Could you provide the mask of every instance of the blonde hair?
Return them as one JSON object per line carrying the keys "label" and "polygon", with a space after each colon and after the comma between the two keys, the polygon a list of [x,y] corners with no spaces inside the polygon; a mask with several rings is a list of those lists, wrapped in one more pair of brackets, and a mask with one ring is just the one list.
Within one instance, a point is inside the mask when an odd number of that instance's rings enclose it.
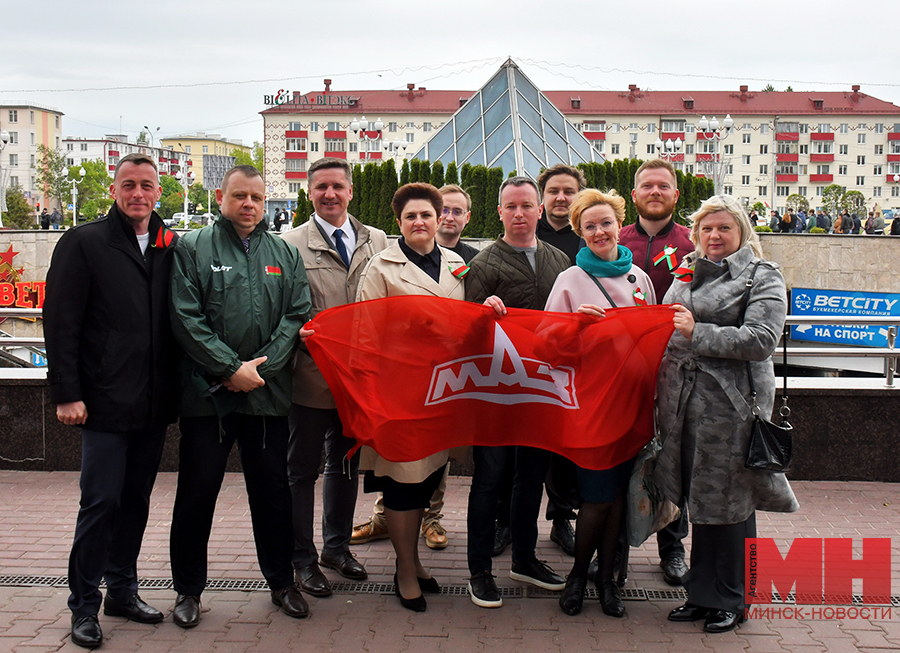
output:
{"label": "blonde hair", "polygon": [[754,254],[759,258],[764,258],[758,236],[743,206],[730,195],[717,195],[703,201],[699,209],[689,217],[692,222],[691,233],[691,239],[695,246],[697,254],[701,257],[706,256],[706,252],[702,249],[699,236],[699,228],[702,220],[711,214],[724,211],[733,216],[740,230],[741,238],[739,249],[749,244]]}
{"label": "blonde hair", "polygon": [[624,198],[618,195],[614,189],[604,192],[594,189],[586,189],[576,195],[570,207],[570,213],[569,220],[573,230],[578,236],[582,236],[581,227],[581,216],[585,210],[598,205],[608,205],[613,209],[620,228],[625,218],[625,209],[626,203]]}

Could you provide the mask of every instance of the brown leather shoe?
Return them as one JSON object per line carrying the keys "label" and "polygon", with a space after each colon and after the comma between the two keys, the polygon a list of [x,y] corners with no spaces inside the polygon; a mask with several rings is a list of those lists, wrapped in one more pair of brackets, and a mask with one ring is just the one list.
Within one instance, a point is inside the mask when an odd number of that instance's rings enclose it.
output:
{"label": "brown leather shoe", "polygon": [[385,521],[373,517],[368,521],[354,527],[351,537],[350,543],[351,545],[368,543],[366,542],[390,538]]}
{"label": "brown leather shoe", "polygon": [[367,579],[367,573],[362,564],[357,561],[353,554],[347,551],[334,555],[327,554],[323,552],[320,556],[319,563],[323,566],[333,569],[340,575],[352,580],[362,581]]}
{"label": "brown leather shoe", "polygon": [[438,550],[445,549],[448,545],[448,537],[445,530],[442,526],[439,520],[433,520],[423,524],[422,529],[422,534],[426,541],[426,545],[431,549]]}
{"label": "brown leather shoe", "polygon": [[285,614],[293,618],[306,618],[309,614],[309,608],[298,587],[293,584],[279,590],[272,590],[271,595],[272,603],[280,607]]}
{"label": "brown leather shoe", "polygon": [[191,628],[197,626],[200,619],[201,605],[199,596],[182,595],[178,594],[173,611],[173,622],[181,628]]}
{"label": "brown leather shoe", "polygon": [[295,580],[301,590],[313,596],[320,597],[326,597],[332,595],[332,589],[327,579],[320,569],[317,563],[315,562],[295,570]]}

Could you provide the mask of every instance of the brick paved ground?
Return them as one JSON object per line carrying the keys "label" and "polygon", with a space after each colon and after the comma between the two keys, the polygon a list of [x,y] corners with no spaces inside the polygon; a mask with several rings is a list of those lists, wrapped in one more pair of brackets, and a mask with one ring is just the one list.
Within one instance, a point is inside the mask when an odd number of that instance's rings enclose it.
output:
{"label": "brick paved ground", "polygon": [[[437,553],[422,546],[422,558],[440,582],[455,590],[455,595],[428,596],[428,612],[419,615],[403,610],[389,594],[340,592],[327,599],[309,599],[313,617],[304,621],[291,620],[278,612],[265,591],[207,591],[204,595],[204,614],[199,627],[185,632],[167,620],[153,627],[101,616],[106,642],[102,650],[146,652],[193,651],[227,652],[262,651],[409,651],[550,653],[556,651],[761,651],[869,651],[900,650],[900,610],[891,610],[892,620],[752,620],[735,632],[717,636],[702,634],[699,624],[671,624],[664,619],[675,601],[626,601],[627,615],[621,621],[604,616],[593,600],[577,618],[563,615],[552,598],[509,598],[501,610],[483,610],[473,605],[461,591],[466,579],[464,536],[467,478],[451,478],[444,522],[451,536],[451,546]],[[76,473],[0,472],[0,578],[0,652],[78,651],[70,641],[65,587],[10,586],[11,578],[64,576],[78,502],[78,477]],[[770,536],[786,547],[792,537],[854,537],[858,556],[862,537],[894,537],[893,595],[900,594],[900,484],[802,482],[794,485],[803,508],[793,515],[759,514],[759,536]],[[221,495],[210,545],[210,579],[259,579],[246,499],[240,476],[228,475]],[[167,541],[176,476],[164,473],[158,479],[139,569],[143,579],[169,579]],[[632,551],[628,588],[667,590],[656,565],[655,544]],[[394,560],[388,541],[353,547],[375,583],[390,583]],[[564,574],[570,562],[547,538],[550,525],[542,523],[538,555]],[[171,590],[146,589],[141,592],[144,598],[168,614],[174,597]],[[494,560],[500,587],[522,587],[508,578],[509,552]],[[371,502],[362,494],[356,518],[366,519]]]}

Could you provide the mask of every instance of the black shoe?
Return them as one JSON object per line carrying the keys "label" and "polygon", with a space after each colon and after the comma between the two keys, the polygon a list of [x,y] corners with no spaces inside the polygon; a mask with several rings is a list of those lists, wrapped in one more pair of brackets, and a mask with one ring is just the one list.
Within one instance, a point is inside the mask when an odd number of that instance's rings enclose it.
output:
{"label": "black shoe", "polygon": [[183,628],[191,628],[197,626],[200,619],[201,605],[199,596],[184,595],[178,594],[173,611],[173,622],[177,625]]}
{"label": "black shoe", "polygon": [[570,521],[565,519],[558,519],[553,521],[550,533],[550,540],[558,545],[566,555],[575,556],[575,533]]}
{"label": "black shoe", "polygon": [[417,577],[418,584],[420,588],[423,592],[438,594],[441,592],[441,588],[437,581],[433,577],[425,579],[426,578]]}
{"label": "black shoe", "polygon": [[587,573],[587,580],[594,581],[599,567],[599,562],[597,557],[595,556],[589,565]]}
{"label": "black shoe", "polygon": [[107,616],[115,616],[124,617],[135,622],[151,624],[163,621],[163,614],[159,611],[146,603],[136,594],[123,599],[116,599],[107,594],[104,600],[104,614]]}
{"label": "black shoe", "polygon": [[324,566],[333,569],[346,578],[359,581],[367,579],[368,575],[362,564],[358,562],[353,554],[348,551],[344,551],[336,555],[321,554],[319,563]]}
{"label": "black shoe", "polygon": [[584,597],[586,586],[586,579],[574,577],[570,575],[567,579],[565,587],[559,598],[559,606],[567,615],[578,615],[582,610]]}
{"label": "black shoe", "polygon": [[[400,591],[397,574],[395,573],[393,580],[395,588],[395,594],[400,600],[401,605],[407,609],[416,612],[425,612],[427,608],[427,601],[422,594],[412,599],[407,599],[403,597]],[[421,589],[421,581],[425,579],[419,579]]]}
{"label": "black shoe", "polygon": [[743,614],[723,610],[715,610],[708,613],[704,627],[704,631],[710,633],[724,633],[735,629],[739,623],[743,622]]}
{"label": "black shoe", "polygon": [[688,573],[688,568],[683,557],[678,556],[674,556],[659,562],[660,566],[664,572],[664,579],[667,584],[675,586],[682,585],[684,576]]}
{"label": "black shoe", "polygon": [[486,570],[478,574],[473,575],[470,579],[468,586],[468,591],[472,602],[479,607],[488,608],[498,608],[502,606],[502,599],[490,570]]}
{"label": "black shoe", "polygon": [[620,618],[624,616],[625,612],[625,607],[622,601],[618,587],[614,580],[605,580],[600,583],[596,583],[598,592],[600,596],[600,601],[603,612],[608,615],[613,617]]}
{"label": "black shoe", "polygon": [[668,616],[668,620],[675,622],[690,622],[704,619],[710,614],[711,610],[706,608],[687,603],[671,611]]}
{"label": "black shoe", "polygon": [[493,549],[491,555],[494,557],[501,555],[509,545],[511,542],[511,531],[509,525],[501,525],[499,522],[495,524],[495,535]]}
{"label": "black shoe", "polygon": [[521,562],[513,561],[510,572],[510,578],[522,582],[526,582],[544,589],[559,591],[565,589],[565,580],[551,569],[545,562],[535,559],[525,562]]}
{"label": "black shoe", "polygon": [[99,647],[102,643],[103,637],[97,614],[78,617],[72,615],[71,624],[71,636],[72,642],[79,646],[90,649]]}
{"label": "black shoe", "polygon": [[310,564],[295,570],[295,581],[300,589],[313,596],[320,597],[326,597],[332,595],[332,589],[327,579],[315,561]]}
{"label": "black shoe", "polygon": [[293,618],[306,618],[309,614],[309,608],[298,587],[293,584],[281,589],[271,591],[271,600],[274,605],[279,606],[286,615]]}

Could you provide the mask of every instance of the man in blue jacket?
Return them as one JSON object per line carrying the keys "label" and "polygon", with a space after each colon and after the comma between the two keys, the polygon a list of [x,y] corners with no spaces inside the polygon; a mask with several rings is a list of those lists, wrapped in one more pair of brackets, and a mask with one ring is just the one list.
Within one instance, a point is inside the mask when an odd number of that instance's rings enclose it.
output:
{"label": "man in blue jacket", "polygon": [[179,370],[181,383],[179,471],[170,542],[173,579],[177,597],[172,620],[184,629],[196,626],[200,618],[200,596],[207,582],[207,549],[216,502],[230,452],[237,440],[246,486],[260,568],[271,589],[271,601],[291,617],[307,617],[309,608],[293,581],[292,556],[291,500],[287,475],[288,419],[291,396],[291,358],[310,309],[310,293],[302,260],[297,249],[269,231],[263,217],[265,186],[255,167],[242,165],[228,171],[215,195],[223,216],[212,225],[183,236],[176,249],[171,292],[171,314],[174,334],[184,351]]}

